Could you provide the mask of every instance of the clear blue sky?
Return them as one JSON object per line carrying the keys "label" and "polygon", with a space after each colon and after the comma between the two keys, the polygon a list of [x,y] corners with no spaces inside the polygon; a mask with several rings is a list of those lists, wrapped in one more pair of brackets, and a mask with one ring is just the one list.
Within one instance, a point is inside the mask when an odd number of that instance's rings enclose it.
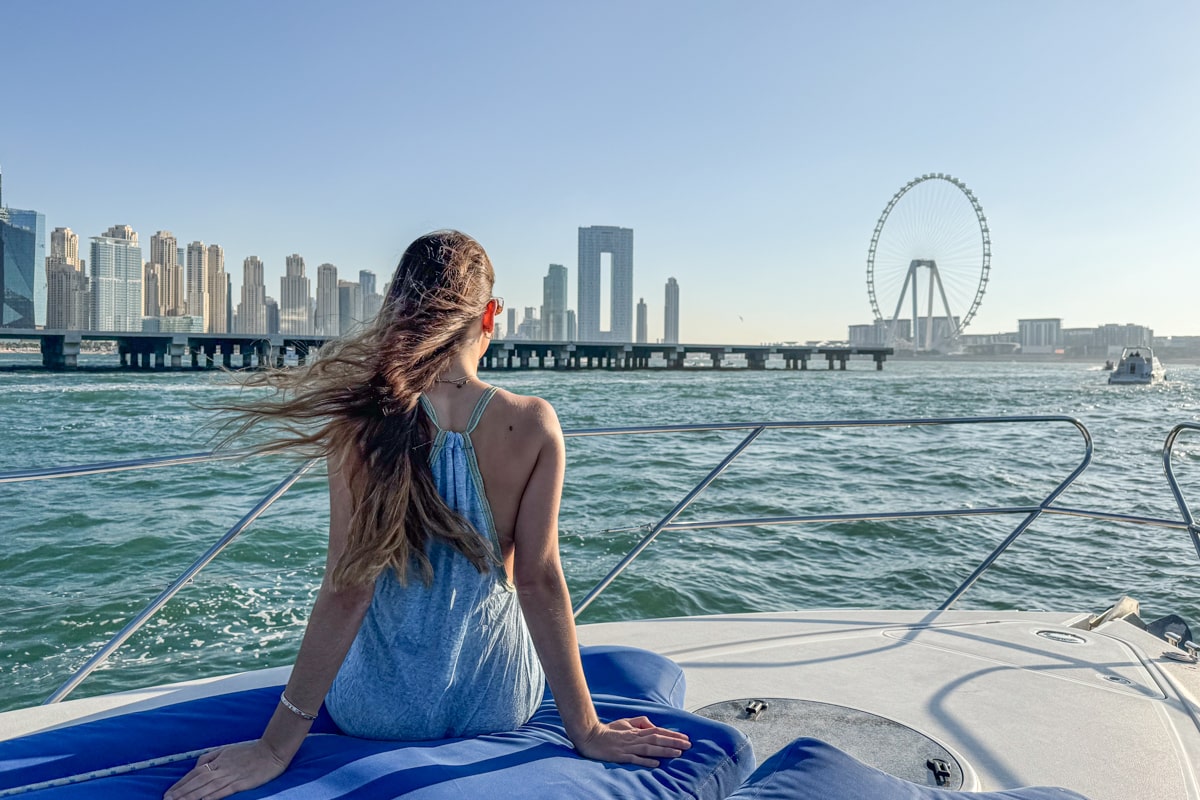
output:
{"label": "clear blue sky", "polygon": [[266,262],[268,294],[277,295],[286,254],[301,252],[312,276],[321,262],[388,275],[408,240],[430,228],[457,227],[481,239],[497,266],[499,291],[512,306],[539,305],[546,265],[560,262],[570,269],[570,305],[575,306],[577,227],[618,224],[635,230],[635,295],[648,299],[651,336],[661,335],[663,284],[670,275],[680,280],[683,340],[749,342],[846,337],[846,325],[871,320],[865,282],[867,246],[876,220],[893,193],[916,174],[947,171],[970,184],[988,214],[993,240],[992,279],[970,333],[1015,330],[1017,317],[1060,316],[1069,327],[1135,321],[1164,334],[1200,334],[1198,232],[1200,228],[1200,4],[1104,2],[510,2],[380,3],[232,2],[0,2],[0,62],[6,76],[0,138],[6,204],[45,212],[48,227],[69,226],[85,241],[114,224],[131,224],[144,242],[158,229],[224,246],[236,293],[244,257],[254,253]]}

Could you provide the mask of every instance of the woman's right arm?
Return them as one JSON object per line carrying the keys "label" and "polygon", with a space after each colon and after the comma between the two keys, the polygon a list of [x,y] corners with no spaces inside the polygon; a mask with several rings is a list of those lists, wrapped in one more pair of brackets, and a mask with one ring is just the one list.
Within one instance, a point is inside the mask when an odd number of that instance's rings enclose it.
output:
{"label": "woman's right arm", "polygon": [[520,501],[514,534],[514,575],[521,608],[567,733],[578,753],[593,759],[658,767],[659,759],[676,757],[691,746],[686,734],[655,726],[645,716],[604,723],[597,716],[582,668],[569,595],[559,556],[557,522],[564,475],[565,455],[561,430],[551,405],[538,400],[536,430],[543,439],[533,471]]}
{"label": "woman's right arm", "polygon": [[[284,693],[291,704],[307,714],[316,715],[360,627],[373,595],[373,586],[334,588],[331,581],[332,573],[346,546],[351,509],[350,492],[343,469],[331,459],[329,464],[330,522],[329,543],[324,578],[308,622],[296,661]],[[284,772],[307,735],[312,723],[279,702],[261,738],[255,742],[223,748],[201,756],[195,767],[167,791],[164,800],[215,800],[262,785]]]}

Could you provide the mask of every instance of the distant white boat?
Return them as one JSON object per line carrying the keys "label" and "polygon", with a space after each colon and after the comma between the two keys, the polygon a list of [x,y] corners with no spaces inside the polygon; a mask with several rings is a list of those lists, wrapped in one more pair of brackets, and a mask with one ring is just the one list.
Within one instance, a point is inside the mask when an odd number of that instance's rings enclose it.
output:
{"label": "distant white boat", "polygon": [[1148,384],[1160,382],[1164,377],[1164,369],[1150,347],[1132,347],[1128,346],[1123,349],[1120,361],[1109,376],[1108,384]]}

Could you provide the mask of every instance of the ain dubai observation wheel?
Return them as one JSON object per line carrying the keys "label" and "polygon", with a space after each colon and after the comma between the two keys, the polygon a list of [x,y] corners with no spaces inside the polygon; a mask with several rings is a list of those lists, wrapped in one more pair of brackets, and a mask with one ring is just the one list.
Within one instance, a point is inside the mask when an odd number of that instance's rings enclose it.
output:
{"label": "ain dubai observation wheel", "polygon": [[990,233],[984,212],[976,197],[963,182],[945,173],[930,173],[912,179],[895,193],[879,217],[870,242],[867,264],[868,294],[881,341],[898,349],[919,353],[948,352],[979,309],[988,282],[991,257]]}

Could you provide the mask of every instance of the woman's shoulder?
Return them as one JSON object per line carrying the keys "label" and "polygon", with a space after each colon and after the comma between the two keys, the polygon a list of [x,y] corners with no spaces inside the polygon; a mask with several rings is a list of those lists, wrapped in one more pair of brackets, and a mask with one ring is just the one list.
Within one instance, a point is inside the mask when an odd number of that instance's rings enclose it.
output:
{"label": "woman's shoulder", "polygon": [[561,427],[554,408],[550,402],[541,397],[518,394],[498,388],[490,402],[509,425],[520,424],[522,431],[527,434],[536,434],[549,438],[561,439]]}

